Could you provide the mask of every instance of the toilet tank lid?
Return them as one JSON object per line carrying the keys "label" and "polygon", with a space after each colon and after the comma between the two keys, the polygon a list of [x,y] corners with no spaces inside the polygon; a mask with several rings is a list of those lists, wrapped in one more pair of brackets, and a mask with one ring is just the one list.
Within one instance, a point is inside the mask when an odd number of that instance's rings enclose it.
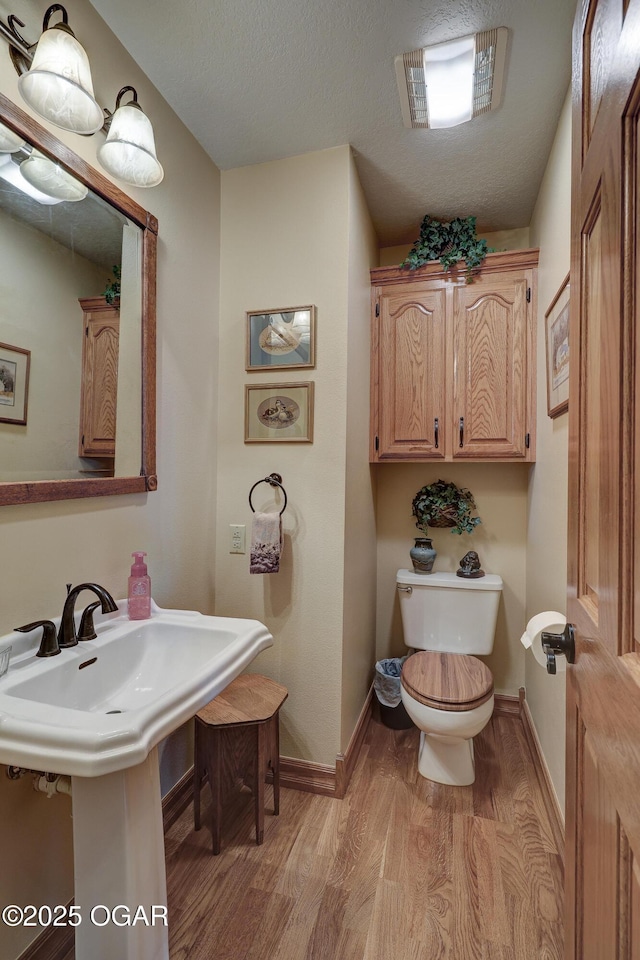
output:
{"label": "toilet tank lid", "polygon": [[493,591],[501,591],[503,586],[502,578],[496,574],[486,574],[483,578],[471,579],[459,577],[453,572],[440,571],[429,574],[418,574],[407,569],[398,569],[396,577],[397,583],[442,588]]}

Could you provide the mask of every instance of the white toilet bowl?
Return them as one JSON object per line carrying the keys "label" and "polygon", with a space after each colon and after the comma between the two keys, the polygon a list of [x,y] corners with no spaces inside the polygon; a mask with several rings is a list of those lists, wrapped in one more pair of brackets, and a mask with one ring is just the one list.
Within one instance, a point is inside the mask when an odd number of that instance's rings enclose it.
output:
{"label": "white toilet bowl", "polygon": [[493,678],[485,664],[470,655],[435,652],[419,652],[408,658],[404,665],[401,682],[401,695],[406,711],[421,732],[418,765],[419,772],[424,778],[448,785],[460,786],[472,784],[475,778],[473,738],[479,734],[491,717],[494,705]]}
{"label": "white toilet bowl", "polygon": [[503,583],[499,575],[491,574],[469,579],[446,571],[423,575],[402,569],[396,573],[405,645],[419,651],[405,661],[401,681],[401,695],[406,711],[421,731],[418,770],[425,778],[449,785],[470,785],[474,780],[473,737],[478,735],[489,720],[493,709],[493,680],[490,670],[476,657],[490,654],[493,649],[499,604]]}

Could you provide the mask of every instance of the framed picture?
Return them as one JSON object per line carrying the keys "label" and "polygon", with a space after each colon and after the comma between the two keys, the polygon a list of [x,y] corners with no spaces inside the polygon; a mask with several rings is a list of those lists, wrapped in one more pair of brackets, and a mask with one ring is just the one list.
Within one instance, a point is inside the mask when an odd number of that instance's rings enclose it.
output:
{"label": "framed picture", "polygon": [[554,418],[568,410],[569,396],[569,336],[570,290],[569,274],[567,275],[545,315],[548,417]]}
{"label": "framed picture", "polygon": [[8,423],[26,426],[30,362],[30,351],[0,342],[0,423]]}
{"label": "framed picture", "polygon": [[315,366],[315,307],[311,305],[256,312],[247,312],[246,371],[265,370],[284,367],[292,369]]}
{"label": "framed picture", "polygon": [[313,442],[313,406],[314,382],[299,382],[301,383],[245,385],[245,443],[258,442]]}

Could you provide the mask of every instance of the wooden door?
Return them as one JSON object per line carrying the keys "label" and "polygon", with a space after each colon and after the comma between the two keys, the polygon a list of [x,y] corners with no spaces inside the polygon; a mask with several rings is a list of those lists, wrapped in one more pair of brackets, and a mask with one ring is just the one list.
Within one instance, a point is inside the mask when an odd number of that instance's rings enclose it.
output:
{"label": "wooden door", "polygon": [[567,618],[576,626],[576,663],[569,667],[567,681],[566,960],[633,960],[640,957],[640,652],[640,410],[637,315],[640,304],[638,249],[640,146],[640,0],[579,0],[574,31],[573,153],[569,485],[569,550]]}
{"label": "wooden door", "polygon": [[407,284],[380,291],[375,295],[379,317],[377,342],[373,347],[375,362],[373,389],[379,407],[372,423],[378,423],[378,432],[373,440],[373,459],[443,459],[445,454],[444,436],[445,410],[445,315],[446,293],[444,280],[421,284]]}
{"label": "wooden door", "polygon": [[530,431],[527,425],[529,376],[534,359],[528,347],[528,307],[531,302],[531,282],[526,271],[477,277],[472,284],[456,285],[453,291],[453,329],[454,373],[451,445],[454,458],[510,458],[527,456]]}
{"label": "wooden door", "polygon": [[91,298],[80,301],[84,314],[84,324],[79,457],[115,457],[116,414],[119,343],[119,311],[101,298]]}

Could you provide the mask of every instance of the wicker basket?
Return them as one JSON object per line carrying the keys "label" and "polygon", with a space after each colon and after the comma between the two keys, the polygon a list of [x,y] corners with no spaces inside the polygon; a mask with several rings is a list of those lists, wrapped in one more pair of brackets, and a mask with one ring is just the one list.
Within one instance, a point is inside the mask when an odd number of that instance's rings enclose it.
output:
{"label": "wicker basket", "polygon": [[457,520],[457,514],[455,508],[448,509],[446,508],[436,516],[429,520],[428,526],[431,528],[444,528],[456,526]]}

